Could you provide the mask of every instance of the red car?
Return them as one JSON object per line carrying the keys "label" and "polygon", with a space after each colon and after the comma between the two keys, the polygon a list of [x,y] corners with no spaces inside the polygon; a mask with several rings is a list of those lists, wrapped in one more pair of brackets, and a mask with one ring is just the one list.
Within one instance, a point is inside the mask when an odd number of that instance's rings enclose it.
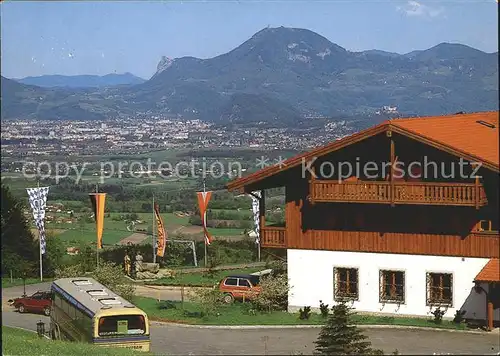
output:
{"label": "red car", "polygon": [[232,303],[235,300],[250,300],[254,298],[261,292],[260,281],[260,277],[256,275],[231,275],[226,277],[220,281],[218,287],[219,291],[223,293],[223,301],[228,304]]}
{"label": "red car", "polygon": [[21,313],[29,312],[42,313],[48,316],[50,315],[52,300],[52,292],[46,292],[38,291],[32,295],[18,298],[15,299],[10,303]]}

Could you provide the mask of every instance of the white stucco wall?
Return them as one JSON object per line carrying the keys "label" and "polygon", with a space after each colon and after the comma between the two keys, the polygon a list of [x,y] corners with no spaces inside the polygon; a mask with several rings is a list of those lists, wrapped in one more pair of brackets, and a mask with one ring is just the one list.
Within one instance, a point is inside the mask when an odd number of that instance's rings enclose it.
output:
{"label": "white stucco wall", "polygon": [[[358,268],[359,288],[359,300],[349,304],[361,312],[423,316],[433,316],[429,313],[436,308],[426,306],[426,272],[453,273],[453,305],[446,310],[445,318],[453,318],[457,309],[467,310],[466,318],[486,319],[486,305],[484,293],[480,295],[472,290],[474,278],[490,259],[484,258],[471,258],[373,253],[289,249],[287,253],[288,261],[288,273],[291,289],[289,295],[289,310],[295,310],[306,305],[318,309],[320,300],[329,305],[334,305],[334,267],[345,267]],[[405,300],[404,304],[379,303],[379,270],[405,270]],[[495,321],[500,319],[500,309],[495,309]]]}

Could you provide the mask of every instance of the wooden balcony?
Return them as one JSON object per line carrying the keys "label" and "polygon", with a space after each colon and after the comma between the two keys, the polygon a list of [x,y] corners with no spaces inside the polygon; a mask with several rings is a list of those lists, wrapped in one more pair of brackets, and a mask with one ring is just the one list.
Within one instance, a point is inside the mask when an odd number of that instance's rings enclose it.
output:
{"label": "wooden balcony", "polygon": [[261,246],[265,248],[286,248],[286,231],[284,227],[265,226],[261,231]]}
{"label": "wooden balcony", "polygon": [[341,182],[328,180],[313,180],[310,184],[310,198],[311,202],[340,202],[363,203],[398,204],[433,205],[468,206],[479,208],[479,207],[487,204],[484,188],[482,184],[468,183],[411,182],[400,182],[374,181]]}

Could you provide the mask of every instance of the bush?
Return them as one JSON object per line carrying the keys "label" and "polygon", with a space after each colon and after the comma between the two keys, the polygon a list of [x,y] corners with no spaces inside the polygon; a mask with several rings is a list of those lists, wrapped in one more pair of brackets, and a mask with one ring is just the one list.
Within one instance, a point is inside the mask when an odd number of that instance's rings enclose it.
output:
{"label": "bush", "polygon": [[192,225],[198,226],[202,226],[202,222],[200,217],[197,215],[191,215],[188,221]]}
{"label": "bush", "polygon": [[286,275],[280,275],[276,276],[265,276],[261,278],[261,292],[256,297],[252,299],[252,303],[257,310],[266,311],[287,310],[288,306],[288,295],[290,288],[288,283],[288,279]]}
{"label": "bush", "polygon": [[305,306],[304,309],[300,308],[299,311],[299,319],[302,320],[307,320],[310,318],[311,312],[311,307],[309,306]]}
{"label": "bush", "polygon": [[[255,243],[253,239],[248,238],[236,241],[218,240],[213,241],[207,250],[209,255],[209,262],[212,257],[218,260],[220,264],[232,264],[252,262],[256,260],[257,256],[257,251]],[[164,258],[157,257],[160,268],[184,266],[194,264],[192,250],[190,244],[173,242],[167,244]],[[130,246],[117,246],[100,251],[99,256],[100,259],[123,265],[126,251],[133,250],[132,256],[138,250],[144,258],[144,262],[152,262],[152,244],[145,244]],[[86,249],[82,246],[80,254],[88,256],[89,265],[93,268],[96,264],[95,247],[90,249],[87,254],[82,252]],[[195,246],[197,254],[198,262],[204,260],[204,241],[196,241]],[[181,240],[187,240],[183,236],[179,235],[171,238]]]}
{"label": "bush", "polygon": [[126,277],[123,270],[121,266],[108,262],[100,262],[98,267],[92,272],[92,276],[101,283],[128,301],[132,301],[133,295],[134,297],[135,288]]}
{"label": "bush", "polygon": [[55,277],[58,278],[70,278],[79,277],[85,274],[84,268],[82,264],[79,263],[77,264],[65,266],[61,268],[56,269],[55,273]]}
{"label": "bush", "polygon": [[65,254],[65,248],[63,243],[59,237],[51,234],[47,234],[46,239],[46,252],[43,258],[43,264],[44,276],[49,277],[55,276],[55,271],[60,268],[63,262],[63,258]]}
{"label": "bush", "polygon": [[[164,257],[157,257],[156,261],[160,266],[162,268],[172,266],[193,265],[193,256],[192,251],[189,245],[182,243],[167,243]],[[103,250],[99,255],[100,259],[112,262],[119,265],[123,265],[124,261],[124,255],[128,252],[130,256],[134,256],[138,250],[144,258],[144,262],[152,262],[153,249],[151,244],[140,244],[142,245],[126,246],[118,246],[108,249]],[[93,255],[93,265],[95,265],[95,249]]]}
{"label": "bush", "polygon": [[205,317],[219,314],[219,311],[223,304],[223,295],[218,289],[212,288],[200,288],[190,293],[190,298],[199,304],[202,311],[201,316]]}
{"label": "bush", "polygon": [[287,273],[287,264],[285,261],[281,260],[272,260],[274,261],[270,261],[266,262],[266,268],[268,269],[272,269],[272,274],[273,276],[286,275]]}
{"label": "bush", "polygon": [[205,273],[206,277],[213,278],[218,272],[217,267],[221,265],[221,261],[220,260],[216,254],[210,254],[210,252],[207,261],[207,265],[206,267],[208,268]]}
{"label": "bush", "polygon": [[459,324],[463,322],[464,320],[464,316],[466,312],[466,310],[456,310],[455,315],[453,321],[454,323]]}
{"label": "bush", "polygon": [[442,322],[442,319],[444,315],[446,312],[445,310],[441,310],[439,306],[438,308],[433,311],[432,313],[434,316],[434,323],[439,324],[443,323]]}
{"label": "bush", "polygon": [[97,258],[95,249],[88,245],[83,245],[79,247],[79,251],[80,251],[76,258],[77,262],[77,264],[81,264],[82,272],[84,273],[93,271],[96,267],[96,262]]}
{"label": "bush", "polygon": [[39,268],[37,263],[33,261],[24,260],[18,255],[14,253],[10,253],[6,252],[8,253],[3,253],[2,258],[2,263],[3,267],[10,271],[11,270],[14,277],[19,278],[27,277],[36,276],[38,268]]}
{"label": "bush", "polygon": [[[249,238],[243,239],[237,241],[223,240],[216,238],[207,249],[210,258],[212,256],[216,256],[221,264],[233,264],[249,262],[254,262],[257,258],[257,248],[254,240]],[[199,241],[195,243],[196,245],[196,250],[199,252],[198,255],[199,260],[204,261],[204,241]]]}
{"label": "bush", "polygon": [[80,277],[83,275],[88,274],[111,290],[125,299],[131,302],[135,293],[135,288],[126,277],[122,268],[122,267],[110,262],[101,262],[100,260],[99,266],[89,273],[86,273],[84,265],[80,263],[62,268],[56,270],[56,278],[61,278]]}
{"label": "bush", "polygon": [[320,299],[320,310],[321,314],[325,319],[329,314],[329,306],[328,304],[324,304]]}

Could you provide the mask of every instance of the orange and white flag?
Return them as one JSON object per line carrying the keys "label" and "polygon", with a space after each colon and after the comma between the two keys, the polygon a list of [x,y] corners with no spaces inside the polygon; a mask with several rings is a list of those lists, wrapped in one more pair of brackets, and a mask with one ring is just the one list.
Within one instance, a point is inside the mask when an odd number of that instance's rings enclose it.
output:
{"label": "orange and white flag", "polygon": [[159,210],[159,205],[155,202],[154,209],[157,225],[157,240],[158,244],[157,251],[157,256],[162,257],[164,256],[166,244],[167,237],[167,233],[165,228],[164,223]]}
{"label": "orange and white flag", "polygon": [[97,248],[102,250],[102,239],[104,220],[104,212],[106,193],[91,193],[89,195],[91,202],[93,210],[96,223],[97,239]]}
{"label": "orange and white flag", "polygon": [[212,191],[207,191],[209,192],[197,192],[198,203],[199,207],[201,220],[204,232],[205,239],[205,243],[206,245],[210,245],[213,239],[209,233],[207,228],[207,224],[206,213],[209,201],[211,197]]}

